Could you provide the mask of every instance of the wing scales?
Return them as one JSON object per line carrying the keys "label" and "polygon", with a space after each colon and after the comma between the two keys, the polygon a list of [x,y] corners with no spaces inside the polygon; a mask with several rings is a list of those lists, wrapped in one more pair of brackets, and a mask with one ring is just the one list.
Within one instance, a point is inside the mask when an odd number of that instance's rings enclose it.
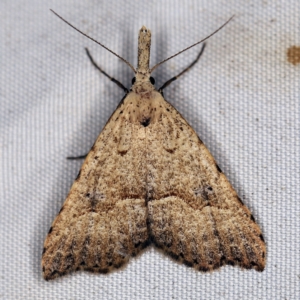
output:
{"label": "wing scales", "polygon": [[132,256],[136,254],[151,241],[175,258],[202,271],[209,271],[226,264],[237,265],[262,271],[265,265],[265,244],[260,230],[247,207],[242,204],[233,188],[216,164],[212,156],[193,130],[180,114],[156,92],[155,100],[146,105],[144,99],[133,94],[129,94],[113,115],[98,138],[83,165],[77,179],[73,185],[60,213],[54,221],[45,243],[42,264],[45,279],[51,279],[73,270],[82,269],[99,272],[106,272],[123,264]]}
{"label": "wing scales", "polygon": [[254,268],[262,272],[265,265],[265,245],[259,228],[247,207],[242,204],[234,190],[223,173],[220,172],[213,158],[205,146],[198,138],[194,131],[177,111],[166,101],[162,111],[162,122],[157,122],[149,127],[148,140],[149,145],[153,145],[158,156],[148,161],[148,169],[154,170],[152,174],[152,180],[155,187],[152,200],[148,202],[148,206],[150,230],[150,235],[157,246],[162,248],[171,255],[200,270],[207,271],[217,268],[225,264],[236,265],[246,268]]}
{"label": "wing scales", "polygon": [[[119,267],[127,261],[129,257],[136,254],[144,247],[148,240],[148,234],[146,221],[147,217],[147,210],[145,196],[144,160],[135,158],[144,156],[143,142],[135,136],[129,136],[135,129],[133,124],[127,122],[126,118],[122,116],[122,105],[116,111],[98,138],[83,165],[77,179],[74,183],[66,200],[59,214],[54,221],[45,241],[42,262],[43,271],[45,279],[51,279],[71,271],[79,269],[101,272],[106,272],[111,269]],[[138,170],[131,177],[132,169]]]}

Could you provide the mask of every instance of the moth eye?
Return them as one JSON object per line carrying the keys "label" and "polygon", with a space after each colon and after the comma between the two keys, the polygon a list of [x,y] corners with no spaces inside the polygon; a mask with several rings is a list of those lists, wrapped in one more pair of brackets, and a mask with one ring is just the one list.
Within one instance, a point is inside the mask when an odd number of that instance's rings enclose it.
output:
{"label": "moth eye", "polygon": [[155,83],[155,79],[152,77],[150,77],[150,81],[153,86]]}
{"label": "moth eye", "polygon": [[136,77],[133,77],[132,80],[132,84],[134,84],[136,80]]}

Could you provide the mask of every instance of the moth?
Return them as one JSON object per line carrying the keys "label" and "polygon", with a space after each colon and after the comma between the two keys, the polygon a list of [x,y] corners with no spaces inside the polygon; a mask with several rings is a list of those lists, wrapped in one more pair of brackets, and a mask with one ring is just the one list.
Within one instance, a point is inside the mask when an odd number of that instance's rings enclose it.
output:
{"label": "moth", "polygon": [[[243,203],[197,134],[176,109],[164,99],[163,89],[196,64],[203,52],[205,44],[195,60],[179,74],[166,82],[160,89],[156,89],[151,74],[155,68],[171,58],[202,42],[198,42],[150,68],[149,67],[151,38],[151,31],[144,26],[139,30],[138,47],[138,65],[136,69],[127,61],[101,44],[96,42],[131,66],[135,76],[129,91],[119,82],[105,73],[95,62],[87,49],[90,60],[98,70],[125,90],[125,96],[103,129],[87,156],[75,181],[59,213],[52,224],[45,241],[42,259],[43,277],[48,280],[79,269],[104,273],[121,266],[151,243],[162,249],[173,258],[202,271],[211,271],[226,264],[259,271],[264,271],[266,259],[266,248],[262,233],[250,211]],[[230,21],[227,21],[218,31]]]}

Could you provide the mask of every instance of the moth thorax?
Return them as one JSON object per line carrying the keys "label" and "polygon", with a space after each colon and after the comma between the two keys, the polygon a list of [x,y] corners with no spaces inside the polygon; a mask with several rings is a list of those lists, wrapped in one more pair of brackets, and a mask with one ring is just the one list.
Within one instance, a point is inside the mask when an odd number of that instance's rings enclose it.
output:
{"label": "moth thorax", "polygon": [[149,69],[150,54],[151,38],[151,31],[144,26],[140,29],[139,33],[138,44],[138,66],[137,71],[146,74]]}

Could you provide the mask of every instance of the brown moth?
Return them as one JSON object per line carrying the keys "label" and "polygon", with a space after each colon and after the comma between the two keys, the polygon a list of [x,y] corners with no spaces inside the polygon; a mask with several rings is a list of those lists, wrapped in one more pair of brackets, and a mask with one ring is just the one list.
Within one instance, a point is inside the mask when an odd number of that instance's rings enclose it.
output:
{"label": "brown moth", "polygon": [[[42,261],[43,277],[48,280],[79,269],[105,273],[114,268],[118,268],[152,242],[172,257],[201,271],[210,271],[227,264],[260,271],[264,270],[266,259],[266,248],[262,233],[250,211],[243,203],[197,134],[175,108],[164,99],[162,90],[196,63],[203,52],[204,45],[195,61],[177,76],[166,82],[160,89],[156,90],[150,73],[169,58],[149,69],[151,33],[144,25],[139,31],[138,50],[138,68],[134,68],[125,60],[110,50],[114,54],[127,63],[136,74],[130,92],[120,83],[109,76],[97,66],[87,50],[89,56],[94,66],[126,91],[126,95],[110,118],[87,156],[63,206],[54,221],[45,240]],[[201,41],[176,54],[172,57],[202,42]]]}

